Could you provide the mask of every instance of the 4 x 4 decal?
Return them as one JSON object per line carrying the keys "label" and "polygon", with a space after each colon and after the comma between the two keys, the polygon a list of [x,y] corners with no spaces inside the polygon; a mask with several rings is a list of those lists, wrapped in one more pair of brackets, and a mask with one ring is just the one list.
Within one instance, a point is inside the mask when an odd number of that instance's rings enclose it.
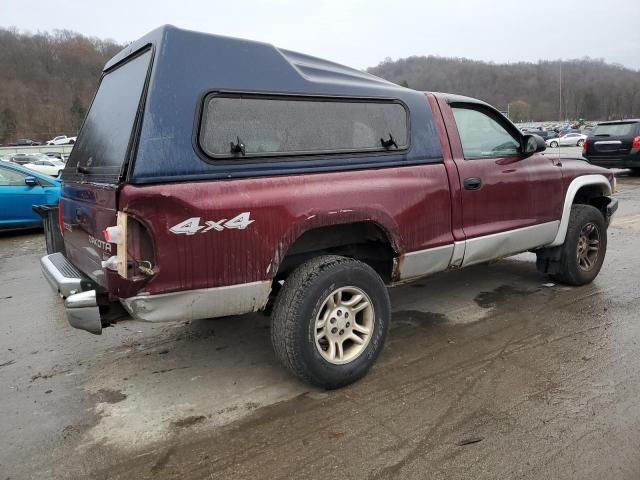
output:
{"label": "4 x 4 decal", "polygon": [[185,220],[175,225],[168,230],[175,234],[181,234],[192,235],[198,233],[204,233],[211,230],[222,231],[225,229],[245,229],[255,221],[250,219],[250,212],[243,212],[231,219],[223,219],[216,221],[209,220],[204,221],[204,225],[200,225],[201,217],[193,217]]}

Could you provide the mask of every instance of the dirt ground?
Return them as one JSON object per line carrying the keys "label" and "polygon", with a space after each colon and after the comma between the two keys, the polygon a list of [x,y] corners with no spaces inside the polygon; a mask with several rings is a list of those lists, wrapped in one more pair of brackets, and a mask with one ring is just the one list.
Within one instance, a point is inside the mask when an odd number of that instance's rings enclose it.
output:
{"label": "dirt ground", "polygon": [[40,273],[39,260],[44,248],[41,232],[0,236],[0,479],[115,478],[194,479],[279,478],[464,479],[526,478],[633,479],[640,478],[640,268],[640,179],[620,176],[618,198],[621,206],[609,231],[609,248],[602,272],[593,284],[576,289],[554,284],[535,269],[535,257],[530,254],[437,275],[391,290],[394,311],[389,339],[380,360],[365,379],[339,391],[323,392],[296,381],[278,364],[269,344],[269,320],[261,315],[168,324],[126,321],[96,336],[68,327],[62,304]]}

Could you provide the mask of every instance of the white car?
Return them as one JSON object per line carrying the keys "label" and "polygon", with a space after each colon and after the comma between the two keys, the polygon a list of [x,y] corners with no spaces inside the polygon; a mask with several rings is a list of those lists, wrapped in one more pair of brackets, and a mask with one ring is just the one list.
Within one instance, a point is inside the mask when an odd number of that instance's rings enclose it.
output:
{"label": "white car", "polygon": [[44,174],[49,175],[56,177],[60,175],[60,172],[64,169],[65,165],[63,162],[57,159],[40,159],[23,165],[24,167]]}
{"label": "white car", "polygon": [[63,136],[57,136],[52,139],[47,141],[45,145],[59,145],[74,144],[76,140],[77,137],[68,137],[65,135],[61,135]]}
{"label": "white car", "polygon": [[546,145],[553,148],[560,146],[576,146],[581,147],[588,136],[583,134],[577,133],[568,133],[558,138],[550,138],[545,141]]}

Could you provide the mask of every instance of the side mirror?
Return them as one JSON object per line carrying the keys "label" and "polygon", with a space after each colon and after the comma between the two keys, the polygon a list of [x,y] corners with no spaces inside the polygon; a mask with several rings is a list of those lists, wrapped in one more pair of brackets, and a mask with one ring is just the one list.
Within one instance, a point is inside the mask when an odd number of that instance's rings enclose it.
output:
{"label": "side mirror", "polygon": [[523,152],[525,155],[529,155],[546,150],[546,145],[544,140],[539,135],[531,134],[523,135],[522,143],[523,145]]}
{"label": "side mirror", "polygon": [[28,176],[30,177],[25,177],[24,181],[26,185],[31,186],[35,186],[39,185],[39,183],[36,177]]}

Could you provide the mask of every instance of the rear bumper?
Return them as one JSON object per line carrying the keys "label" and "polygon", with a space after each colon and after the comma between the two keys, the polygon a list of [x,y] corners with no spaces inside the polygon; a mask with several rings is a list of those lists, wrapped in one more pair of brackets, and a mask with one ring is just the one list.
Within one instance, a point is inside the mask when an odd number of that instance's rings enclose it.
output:
{"label": "rear bumper", "polygon": [[91,281],[82,275],[66,258],[62,253],[54,253],[41,258],[41,266],[43,274],[51,286],[64,300],[67,318],[71,326],[96,334],[102,334],[102,322],[100,316],[100,311],[97,301],[96,291]]}
{"label": "rear bumper", "polygon": [[[268,301],[271,290],[271,280],[243,284],[152,295],[142,295],[121,299],[120,302],[133,318],[146,321],[157,322],[211,318],[249,313],[263,309]],[[64,300],[68,321],[73,327],[97,334],[101,334],[103,322],[98,301],[98,290],[92,281],[83,276],[60,252],[42,257],[41,262],[43,274],[52,287]],[[109,305],[103,302],[99,305]],[[109,321],[105,320],[107,326]]]}

